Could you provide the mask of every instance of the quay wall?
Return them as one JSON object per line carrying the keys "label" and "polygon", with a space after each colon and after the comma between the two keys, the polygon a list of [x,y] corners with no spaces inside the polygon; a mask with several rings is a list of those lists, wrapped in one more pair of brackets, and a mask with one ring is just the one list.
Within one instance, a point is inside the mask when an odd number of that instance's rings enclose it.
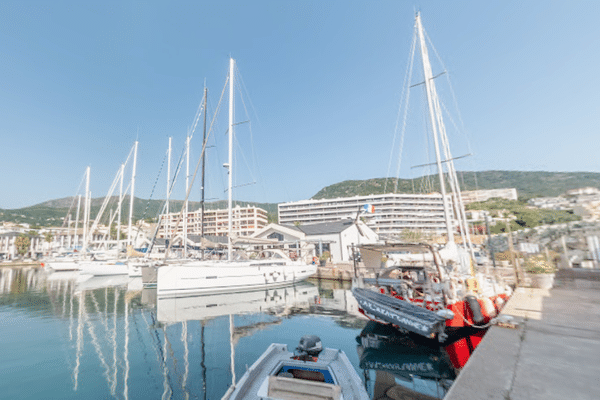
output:
{"label": "quay wall", "polygon": [[502,314],[513,318],[510,324],[491,327],[457,378],[447,394],[445,400],[495,399],[499,400],[542,399],[600,399],[600,364],[597,359],[600,352],[600,270],[585,271],[575,269],[558,271],[555,281],[555,286],[551,289],[518,288],[506,305]]}

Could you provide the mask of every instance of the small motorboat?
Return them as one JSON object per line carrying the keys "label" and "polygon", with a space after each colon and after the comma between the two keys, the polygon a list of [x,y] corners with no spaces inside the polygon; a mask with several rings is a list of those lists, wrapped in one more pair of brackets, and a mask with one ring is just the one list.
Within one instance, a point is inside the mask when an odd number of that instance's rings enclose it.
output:
{"label": "small motorboat", "polygon": [[345,354],[342,350],[327,348],[323,349],[321,340],[315,335],[306,335],[301,338],[299,345],[295,352],[288,351],[287,345],[273,343],[251,367],[244,374],[237,384],[231,386],[221,400],[248,399],[275,399],[348,400],[352,399],[361,400],[369,399],[368,395],[361,379]]}

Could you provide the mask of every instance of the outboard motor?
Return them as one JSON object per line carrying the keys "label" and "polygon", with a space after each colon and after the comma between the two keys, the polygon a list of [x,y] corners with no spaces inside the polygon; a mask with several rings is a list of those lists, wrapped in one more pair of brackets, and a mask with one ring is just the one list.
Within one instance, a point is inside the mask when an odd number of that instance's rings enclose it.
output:
{"label": "outboard motor", "polygon": [[318,357],[319,353],[323,350],[321,339],[315,335],[305,335],[301,337],[297,350],[302,354],[305,354],[311,356]]}

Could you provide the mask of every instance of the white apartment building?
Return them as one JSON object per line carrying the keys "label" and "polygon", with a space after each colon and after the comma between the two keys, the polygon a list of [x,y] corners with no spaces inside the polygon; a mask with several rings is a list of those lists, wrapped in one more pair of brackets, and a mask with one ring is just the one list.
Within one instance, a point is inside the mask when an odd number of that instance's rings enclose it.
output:
{"label": "white apartment building", "polygon": [[[267,211],[261,208],[250,206],[244,207],[236,206],[232,211],[232,230],[234,235],[239,236],[250,236],[255,232],[263,228],[268,225]],[[204,235],[217,236],[228,236],[228,209],[223,209],[213,210],[205,209],[204,214]],[[159,230],[158,237],[165,238],[168,231],[172,237],[183,233],[184,229],[183,221],[179,222],[180,218],[180,213],[171,213],[162,216],[161,228]],[[202,219],[201,210],[196,210],[187,214],[187,234],[199,235],[202,234]]]}
{"label": "white apartment building", "polygon": [[278,204],[278,210],[279,224],[291,224],[298,223],[302,225],[337,221],[348,218],[356,218],[357,213],[364,205],[369,204],[374,207],[374,212],[370,214],[363,214],[366,223],[373,231],[381,236],[390,236],[402,233],[405,229],[416,230],[437,234],[445,232],[445,225],[443,205],[441,194],[435,193],[431,194],[384,194],[331,199],[307,200]]}
{"label": "white apartment building", "polygon": [[481,202],[486,201],[492,198],[502,198],[510,200],[518,200],[517,192],[516,188],[504,188],[502,189],[488,189],[484,190],[464,191],[461,192],[461,196],[464,204],[468,204],[474,202]]}

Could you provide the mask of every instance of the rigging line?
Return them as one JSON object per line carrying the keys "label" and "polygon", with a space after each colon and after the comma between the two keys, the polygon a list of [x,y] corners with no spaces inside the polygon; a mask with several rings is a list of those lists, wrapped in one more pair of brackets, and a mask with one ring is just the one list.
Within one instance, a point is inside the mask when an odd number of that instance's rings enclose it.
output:
{"label": "rigging line", "polygon": [[[121,170],[121,166],[127,165],[133,152],[135,148],[135,145],[131,147],[131,148],[127,158],[126,159],[125,163],[121,164],[117,173],[109,190],[109,196],[111,196],[115,189],[121,176],[124,171]],[[100,209],[96,215],[96,217],[94,221],[91,229],[89,235],[92,236],[93,234],[92,232],[96,229],[105,210],[112,198],[110,197],[106,197],[103,202]]]}
{"label": "rigging line", "polygon": [[[457,132],[462,132],[467,144],[467,148],[470,153],[473,153],[469,136],[464,128],[464,123],[460,114],[460,111],[457,104],[454,105],[457,110],[459,121],[463,128],[458,127],[452,116],[450,112],[443,102],[441,104],[443,108],[446,113],[446,115],[453,125]],[[473,172],[475,185],[475,190],[478,190],[478,185],[476,167],[474,164],[473,168]],[[455,103],[456,103],[456,97],[454,96],[454,92],[451,85],[450,80],[448,80]]]}
{"label": "rigging line", "polygon": [[[393,155],[400,117],[400,113],[402,109],[403,101],[405,99],[405,108],[408,108],[408,102],[409,90],[407,89],[408,83],[412,77],[412,67],[414,60],[414,52],[416,44],[416,22],[413,31],[413,38],[408,60],[409,67],[405,74],[403,85],[403,91],[401,95],[401,101],[398,110],[392,143],[390,154],[390,158],[388,164],[387,177],[389,177],[391,168]],[[388,178],[386,178],[384,182],[384,193],[387,193],[387,186]],[[397,191],[398,178],[398,174],[397,172],[394,193]],[[404,129],[406,122],[406,114],[405,112],[404,125]],[[403,145],[402,143],[399,158],[401,155]]]}
{"label": "rigging line", "polygon": [[[452,96],[454,105],[457,111],[459,119],[461,123],[462,129],[464,132],[464,122],[462,118],[455,93],[450,78],[449,73],[447,73],[446,76]],[[442,66],[444,73],[448,71],[442,59],[438,53],[433,43],[430,38],[424,30],[426,38],[436,57]]]}
{"label": "rigging line", "polygon": [[[81,180],[76,192],[76,194],[72,199],[71,204],[67,213],[67,216],[70,215],[75,203],[75,199],[77,198],[77,195],[81,189],[82,185],[86,178],[86,172],[84,172],[84,173]],[[65,224],[69,223],[67,222],[68,218],[66,217],[64,218],[62,227],[64,228]]]}
{"label": "rigging line", "polygon": [[[234,137],[235,142],[243,160],[246,166],[250,172],[250,175],[254,183],[255,181],[256,183],[256,179],[251,170],[247,160],[240,144],[236,137]],[[237,162],[237,158],[236,156],[236,160]]]}
{"label": "rigging line", "polygon": [[[445,112],[447,117],[450,121],[457,132],[462,132],[466,140],[468,150],[470,154],[474,154],[473,153],[469,137],[464,129],[464,124],[460,116],[460,112],[458,110],[459,118],[460,122],[463,127],[462,129],[458,127],[449,110],[445,105],[445,103],[441,102],[441,105]],[[478,188],[476,168],[474,166],[473,170],[475,186],[476,191]],[[463,186],[464,188],[464,181]],[[456,103],[456,98],[455,101]]]}
{"label": "rigging line", "polygon": [[[444,71],[436,75],[431,77],[430,80],[433,80],[437,78],[442,75],[446,74],[446,71]],[[425,81],[415,84],[413,84],[413,85],[409,87],[411,88],[426,84],[425,83]]]}
{"label": "rigging line", "polygon": [[112,194],[116,188],[116,187],[119,182],[120,177],[122,172],[120,166],[118,173],[117,173],[109,190],[108,197],[105,198],[95,218],[91,228],[90,227],[90,232],[88,232],[89,239],[93,238],[93,232],[97,229],[104,212],[106,209],[111,199]]}
{"label": "rigging line", "polygon": [[[227,86],[228,79],[227,79],[222,92],[217,109],[215,113],[211,122],[210,128],[207,132],[207,140],[203,143],[202,150],[194,171],[191,181],[187,190],[186,196],[180,211],[174,231],[177,232],[180,224],[183,219],[183,215],[185,208],[185,204],[188,200],[192,188],[199,168],[202,160],[204,156],[208,139],[212,132],[213,125],[215,121],[217,114],[219,107],[220,109],[221,102],[224,96],[225,90]],[[165,255],[164,259],[166,259],[170,250],[172,246],[172,241],[170,241],[168,246],[165,250]],[[159,227],[157,226],[157,233]],[[187,214],[186,217],[187,220]]]}
{"label": "rigging line", "polygon": [[184,145],[181,152],[180,157],[176,165],[176,168],[174,174],[172,178],[171,183],[169,190],[169,197],[172,192],[176,182],[179,174],[181,171],[183,165],[183,161],[185,157],[186,153],[186,146]]}
{"label": "rigging line", "polygon": [[[454,157],[450,159],[442,160],[441,163],[447,163],[454,160],[463,158],[473,155],[471,154],[465,154],[465,155]],[[437,164],[435,163],[425,163],[427,164],[415,165],[417,166],[412,166],[411,169],[423,167]]]}
{"label": "rigging line", "polygon": [[204,107],[206,107],[205,103],[204,105],[204,99],[202,99],[195,116],[194,119],[193,126],[191,130],[190,135],[192,137],[196,130],[198,124],[203,112]]}
{"label": "rigging line", "polygon": [[[215,129],[215,124],[220,127],[218,123],[219,121],[217,117],[219,113],[226,91],[229,80],[229,75],[227,75],[223,89],[216,108],[208,130],[206,142],[208,143],[208,140],[210,136],[209,133]],[[223,165],[220,159],[218,150],[215,153],[218,165]],[[221,181],[221,186],[225,188],[225,183],[223,180],[223,174],[219,173],[218,175]],[[217,141],[220,136],[215,134],[213,139],[216,147],[218,145]]]}
{"label": "rigging line", "polygon": [[[449,72],[446,76],[452,99],[455,110],[456,110],[461,127],[459,130],[457,127],[457,131],[461,132],[464,135],[467,142],[468,150],[470,153],[474,153],[471,147],[471,142],[464,123],[460,109],[458,105],[457,97],[455,92],[450,78]],[[435,47],[425,31],[425,36],[431,47],[437,59],[440,63],[445,71],[448,71],[442,59],[438,53]],[[478,190],[477,175],[474,167],[474,174],[475,186]]]}
{"label": "rigging line", "polygon": [[[258,181],[261,182],[261,185],[263,193],[266,193],[266,189],[264,185],[264,181],[257,158],[256,149],[254,145],[254,139],[252,127],[252,124],[249,124],[250,141],[251,153],[251,159],[254,169],[257,173],[259,178]],[[237,81],[242,83],[240,84],[238,83],[239,88],[240,96],[245,113],[248,119],[250,119],[249,113],[243,94],[242,87],[245,92],[253,112],[256,117],[256,121],[260,126],[260,123],[256,109],[255,109],[248,91],[242,79],[241,74],[236,66],[237,74],[239,80]],[[256,183],[257,180],[253,175],[253,179]]]}
{"label": "rigging line", "polygon": [[[146,205],[144,212],[141,218],[143,221],[145,217],[149,208],[150,203],[150,199],[151,200],[157,184],[166,160],[167,158],[167,154],[165,153],[157,176],[151,191],[151,193]],[[136,242],[140,233],[140,229],[138,229],[134,240]]]}
{"label": "rigging line", "polygon": [[[257,123],[260,125],[261,123],[253,103],[241,74],[238,68],[237,67],[237,62],[235,67],[236,71],[236,75],[238,79],[236,81],[241,89],[239,91],[241,96],[242,92],[241,88],[243,88],[243,92],[245,92],[247,97],[250,104],[250,106],[253,111],[256,118]],[[249,116],[249,114],[246,108],[244,101],[244,97],[242,95],[241,98],[245,110],[247,115]]]}
{"label": "rigging line", "polygon": [[[406,103],[404,111],[400,144],[398,161],[396,171],[396,181],[394,191],[394,193],[397,193],[398,179],[399,179],[402,156],[405,136],[406,130],[408,113],[410,94],[410,88],[406,87]],[[405,83],[407,86],[412,78],[412,74],[414,63],[414,57],[416,46],[416,24],[415,26],[415,33],[413,39],[413,43],[411,51],[410,71]]]}
{"label": "rigging line", "polygon": [[[207,132],[206,140],[203,146],[195,172],[189,190],[193,185],[198,167],[201,163],[201,161],[205,154],[205,150],[216,119],[225,93],[229,78],[228,76],[222,91],[221,95],[211,122],[210,128]],[[165,213],[167,203],[165,200],[162,210],[159,210],[158,217],[159,219],[150,243],[150,250],[154,244],[161,226],[161,222],[165,219],[160,216]],[[177,177],[181,169],[185,152],[183,150],[169,191],[169,198]],[[174,229],[177,230],[182,219],[185,202],[184,200],[178,221]],[[165,252],[165,260],[171,246],[170,244]],[[190,190],[187,191],[186,202],[189,195]],[[150,252],[148,252],[146,257],[148,257]]]}
{"label": "rigging line", "polygon": [[[430,141],[430,133],[432,129],[430,125],[430,121],[427,117],[427,110],[428,106],[425,95],[421,99],[422,104],[421,109],[421,119],[423,127],[422,132],[424,132],[425,144],[424,143],[425,151],[425,156],[426,160],[431,160],[430,149],[432,145]],[[420,193],[430,193],[434,191],[431,175],[432,177],[433,173],[429,167],[421,176],[415,179],[419,179],[419,189]],[[424,91],[426,90],[424,87]]]}

